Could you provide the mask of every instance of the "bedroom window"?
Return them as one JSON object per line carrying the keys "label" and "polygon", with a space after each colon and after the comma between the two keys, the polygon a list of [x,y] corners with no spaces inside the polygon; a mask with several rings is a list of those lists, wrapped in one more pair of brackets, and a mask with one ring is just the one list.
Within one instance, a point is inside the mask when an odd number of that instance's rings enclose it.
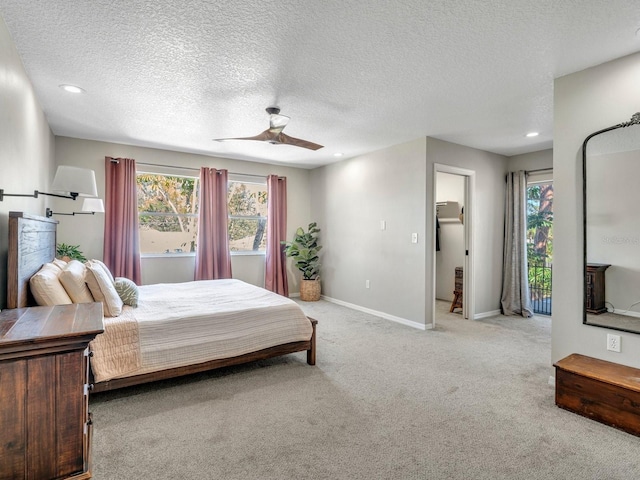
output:
{"label": "bedroom window", "polygon": [[231,254],[254,254],[259,253],[264,254],[266,250],[267,214],[267,190],[266,179],[258,177],[254,180],[249,181],[244,176],[241,180],[230,177],[228,184],[229,241]]}
{"label": "bedroom window", "polygon": [[137,179],[140,244],[141,254],[161,254],[170,255],[191,254],[195,253],[197,236],[199,177],[171,175],[154,173],[138,172]]}

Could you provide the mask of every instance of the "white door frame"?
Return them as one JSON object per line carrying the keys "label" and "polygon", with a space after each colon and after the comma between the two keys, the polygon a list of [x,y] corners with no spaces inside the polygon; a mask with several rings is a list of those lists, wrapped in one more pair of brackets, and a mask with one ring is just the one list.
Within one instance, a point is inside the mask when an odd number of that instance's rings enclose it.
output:
{"label": "white door frame", "polygon": [[[474,319],[475,315],[474,274],[474,227],[475,175],[475,171],[442,164],[434,163],[433,182],[431,193],[432,198],[433,220],[431,231],[432,240],[431,245],[435,245],[436,225],[436,201],[437,173],[446,173],[458,175],[465,177],[464,227],[465,245],[466,252],[464,265],[463,286],[463,317]],[[435,327],[436,319],[435,313],[436,265],[436,252],[434,247],[432,253],[432,309],[433,326]]]}

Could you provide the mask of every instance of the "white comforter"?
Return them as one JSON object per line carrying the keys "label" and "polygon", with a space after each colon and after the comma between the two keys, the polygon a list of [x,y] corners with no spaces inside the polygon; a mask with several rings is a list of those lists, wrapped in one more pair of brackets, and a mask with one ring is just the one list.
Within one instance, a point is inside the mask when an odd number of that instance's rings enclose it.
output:
{"label": "white comforter", "polygon": [[[140,360],[140,368],[120,376],[129,376],[241,355],[285,343],[310,340],[312,333],[311,324],[297,304],[290,299],[238,280],[213,280],[182,283],[141,286],[138,307],[134,309],[127,308],[134,316],[138,325]],[[108,319],[104,319],[107,327],[104,335],[109,333]],[[94,356],[99,356],[99,352],[94,352]],[[98,381],[107,380],[101,377]]]}

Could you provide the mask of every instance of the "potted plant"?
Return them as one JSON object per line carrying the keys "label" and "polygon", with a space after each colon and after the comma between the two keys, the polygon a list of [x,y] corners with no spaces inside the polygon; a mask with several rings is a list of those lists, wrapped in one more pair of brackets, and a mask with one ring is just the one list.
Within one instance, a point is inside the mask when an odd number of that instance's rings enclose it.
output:
{"label": "potted plant", "polygon": [[318,240],[317,235],[320,230],[315,222],[308,224],[308,230],[306,233],[301,226],[298,228],[291,242],[281,242],[285,245],[284,250],[286,256],[294,258],[294,264],[302,273],[302,278],[300,288],[300,299],[306,301],[315,301],[319,300],[321,291],[319,274],[320,270],[320,264],[318,254],[322,246],[318,245]]}
{"label": "potted plant", "polygon": [[74,246],[72,245],[68,245],[64,243],[61,243],[56,245],[56,256],[62,260],[67,261],[74,259],[83,262],[83,263],[87,261],[86,257],[83,254],[79,249],[79,245]]}

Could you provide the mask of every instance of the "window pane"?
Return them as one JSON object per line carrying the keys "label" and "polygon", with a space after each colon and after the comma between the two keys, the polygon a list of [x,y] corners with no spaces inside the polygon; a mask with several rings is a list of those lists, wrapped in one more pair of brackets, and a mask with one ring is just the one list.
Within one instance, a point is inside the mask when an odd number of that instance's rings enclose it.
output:
{"label": "window pane", "polygon": [[140,246],[142,254],[177,253],[195,252],[197,236],[197,218],[199,179],[190,177],[169,176],[141,173],[137,175],[140,236]]}
{"label": "window pane", "polygon": [[179,214],[198,214],[198,201],[199,179],[190,177],[169,176],[141,173],[137,175],[138,193],[138,208],[139,212],[163,212]]}
{"label": "window pane", "polygon": [[229,182],[228,195],[228,201],[229,215],[252,216],[267,216],[267,186],[264,184],[257,184],[234,182]]}
{"label": "window pane", "polygon": [[241,219],[233,218],[229,220],[229,234],[230,250],[233,252],[241,252],[260,251],[264,252],[266,249],[266,238],[267,222],[266,218],[258,220],[256,219]]}

